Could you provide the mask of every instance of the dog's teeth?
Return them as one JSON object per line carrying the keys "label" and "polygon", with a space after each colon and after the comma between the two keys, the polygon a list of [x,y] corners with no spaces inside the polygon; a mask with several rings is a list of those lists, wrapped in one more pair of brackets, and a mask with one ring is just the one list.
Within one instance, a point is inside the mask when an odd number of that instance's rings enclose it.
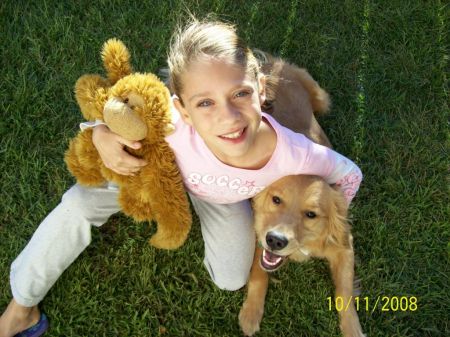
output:
{"label": "dog's teeth", "polygon": [[276,257],[274,261],[273,261],[269,255],[269,254],[265,249],[263,255],[265,263],[266,263],[270,266],[276,266],[282,259],[282,257]]}

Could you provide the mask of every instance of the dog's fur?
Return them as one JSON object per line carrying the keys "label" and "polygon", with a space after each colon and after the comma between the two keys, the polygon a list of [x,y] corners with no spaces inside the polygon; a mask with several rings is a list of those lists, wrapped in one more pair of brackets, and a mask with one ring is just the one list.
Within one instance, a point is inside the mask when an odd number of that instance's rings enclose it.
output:
{"label": "dog's fur", "polygon": [[[248,284],[247,295],[239,315],[240,326],[246,336],[251,336],[258,331],[264,310],[264,304],[268,286],[268,272],[277,269],[286,258],[298,261],[304,261],[312,257],[326,258],[329,262],[335,288],[335,297],[342,297],[345,304],[350,303],[347,309],[339,312],[341,329],[344,337],[364,337],[353,302],[354,256],[350,227],[347,221],[347,202],[339,190],[330,186],[319,177],[298,175],[285,177],[272,184],[253,199],[257,238],[262,247],[257,247]],[[331,148],[331,144],[315,118],[313,111],[327,111],[329,107],[329,96],[312,78],[307,71],[264,54],[266,62],[261,69],[268,75],[267,92],[268,99],[265,106],[280,123],[302,134],[316,142]]]}
{"label": "dog's fur", "polygon": [[296,132],[301,133],[315,142],[331,148],[331,144],[315,117],[314,113],[321,115],[328,112],[331,103],[328,93],[322,89],[306,70],[263,52],[259,51],[256,54],[260,60],[261,64],[261,70],[266,79],[266,100],[262,107],[263,111],[269,113],[281,124]]}

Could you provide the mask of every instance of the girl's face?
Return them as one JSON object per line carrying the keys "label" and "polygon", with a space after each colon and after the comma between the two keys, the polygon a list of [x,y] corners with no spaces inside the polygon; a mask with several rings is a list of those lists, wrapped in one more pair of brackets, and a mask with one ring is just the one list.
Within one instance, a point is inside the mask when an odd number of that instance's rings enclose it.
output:
{"label": "girl's face", "polygon": [[206,57],[191,64],[181,78],[183,89],[181,96],[184,107],[179,100],[175,100],[175,106],[179,110],[184,121],[195,129],[218,159],[227,164],[235,165],[252,153],[252,148],[258,135],[261,123],[261,105],[265,98],[264,85],[264,79],[260,78],[258,82],[243,70],[240,66],[218,59],[210,57]]}

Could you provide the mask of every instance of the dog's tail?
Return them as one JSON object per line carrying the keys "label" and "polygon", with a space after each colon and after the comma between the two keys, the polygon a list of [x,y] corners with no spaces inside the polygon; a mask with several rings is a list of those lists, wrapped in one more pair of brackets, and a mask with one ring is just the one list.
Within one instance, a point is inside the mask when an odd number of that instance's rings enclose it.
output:
{"label": "dog's tail", "polygon": [[311,76],[305,69],[300,69],[299,74],[298,74],[300,78],[303,85],[310,95],[311,103],[314,112],[321,115],[327,113],[330,109],[330,105],[331,105],[329,96],[327,92],[319,86],[319,85]]}
{"label": "dog's tail", "polygon": [[[258,49],[254,49],[253,52],[259,63],[261,71],[266,76],[267,92],[268,99],[276,99],[275,95],[276,87],[279,85],[280,81],[298,81],[305,89],[308,92],[313,110],[317,114],[321,115],[326,113],[329,111],[331,103],[328,93],[323,89],[318,84],[305,69],[299,68],[280,59]],[[295,71],[289,71],[285,68],[295,69]]]}

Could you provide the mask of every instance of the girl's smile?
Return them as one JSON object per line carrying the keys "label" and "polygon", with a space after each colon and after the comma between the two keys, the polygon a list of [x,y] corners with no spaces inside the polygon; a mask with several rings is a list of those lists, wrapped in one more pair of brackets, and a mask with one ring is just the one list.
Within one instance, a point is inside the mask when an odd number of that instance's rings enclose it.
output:
{"label": "girl's smile", "polygon": [[244,140],[246,128],[244,128],[225,135],[218,136],[227,141],[233,142],[235,144],[236,144]]}

